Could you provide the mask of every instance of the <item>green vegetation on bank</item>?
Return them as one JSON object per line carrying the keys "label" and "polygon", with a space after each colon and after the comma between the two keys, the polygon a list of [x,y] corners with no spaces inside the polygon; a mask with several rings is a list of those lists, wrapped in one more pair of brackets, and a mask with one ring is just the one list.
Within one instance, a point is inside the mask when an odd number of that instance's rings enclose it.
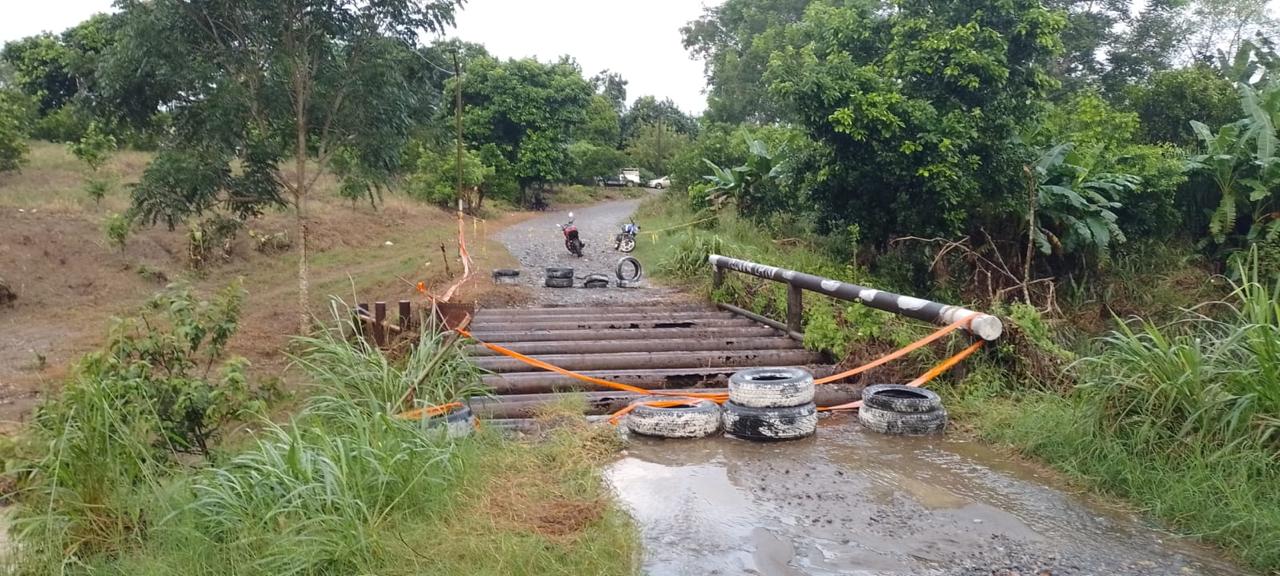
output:
{"label": "green vegetation on bank", "polygon": [[476,393],[477,373],[444,336],[427,330],[404,357],[394,361],[353,333],[343,320],[296,342],[296,362],[313,386],[300,411],[280,425],[264,418],[264,396],[243,382],[240,359],[222,359],[221,347],[234,331],[239,294],[231,290],[212,303],[200,302],[184,289],[166,292],[139,318],[122,320],[106,349],[86,358],[63,392],[42,405],[31,430],[10,447],[7,467],[23,469],[17,479],[16,544],[7,558],[18,574],[542,574],[553,573],[630,574],[637,550],[629,519],[610,502],[598,474],[598,464],[618,449],[612,435],[572,419],[536,441],[512,441],[484,429],[469,437],[450,439],[439,425],[396,418],[409,388],[419,406]]}

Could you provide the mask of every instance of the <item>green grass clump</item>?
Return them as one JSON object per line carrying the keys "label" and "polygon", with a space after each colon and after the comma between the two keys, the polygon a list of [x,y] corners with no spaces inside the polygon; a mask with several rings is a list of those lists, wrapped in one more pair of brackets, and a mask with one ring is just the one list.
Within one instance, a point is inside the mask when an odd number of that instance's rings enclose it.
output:
{"label": "green grass clump", "polygon": [[17,574],[237,575],[468,574],[632,574],[635,570],[638,544],[629,519],[611,502],[598,469],[618,448],[580,416],[567,418],[542,441],[518,443],[483,429],[468,438],[449,438],[440,426],[396,417],[404,408],[461,398],[477,392],[478,376],[453,340],[427,329],[407,352],[389,357],[355,334],[348,311],[335,305],[333,325],[297,341],[296,361],[312,382],[314,392],[286,425],[249,421],[237,440],[213,447],[206,460],[176,458],[164,451],[146,404],[117,402],[121,384],[89,378],[50,403],[62,429],[53,443],[41,435],[13,451],[38,464],[23,471],[16,545],[9,561]]}
{"label": "green grass clump", "polygon": [[956,412],[973,423],[984,437],[1019,447],[1103,491],[1125,497],[1188,534],[1225,547],[1261,571],[1280,571],[1280,463],[1280,284],[1264,287],[1256,269],[1242,272],[1229,301],[1208,303],[1166,326],[1136,319],[1094,342],[1097,352],[1080,359],[1073,368],[1079,385],[1066,396],[1046,392],[1009,396],[1012,387],[999,383],[1001,375],[977,375],[957,388]]}

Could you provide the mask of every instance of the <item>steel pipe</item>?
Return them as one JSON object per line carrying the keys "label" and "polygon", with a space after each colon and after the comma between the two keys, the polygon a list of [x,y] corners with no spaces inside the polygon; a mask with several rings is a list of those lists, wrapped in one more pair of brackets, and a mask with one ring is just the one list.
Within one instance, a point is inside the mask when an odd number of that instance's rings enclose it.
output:
{"label": "steel pipe", "polygon": [[680,319],[629,320],[615,321],[600,319],[581,318],[577,320],[558,320],[554,321],[528,320],[498,324],[486,324],[476,329],[478,339],[480,333],[489,330],[511,332],[542,330],[552,331],[559,330],[596,330],[673,329],[686,329],[728,327],[745,327],[757,325],[747,318],[721,318],[684,320]]}
{"label": "steel pipe", "polygon": [[[736,367],[622,370],[600,370],[579,372],[584,375],[646,389],[675,389],[711,385],[722,387],[727,385],[728,377],[742,368]],[[608,391],[610,388],[552,372],[528,372],[485,375],[482,379],[483,384],[496,395],[546,393],[561,391]],[[834,374],[834,366],[800,366],[819,378]]]}
{"label": "steel pipe", "polygon": [[[771,350],[679,352],[641,352],[606,355],[553,355],[539,356],[538,360],[572,371],[589,370],[665,368],[697,368],[702,367],[800,365],[815,363],[821,360],[821,354],[806,350]],[[522,372],[540,370],[518,359],[504,356],[471,358],[471,362],[477,367],[494,372]]]}
{"label": "steel pipe", "polygon": [[[784,337],[758,337],[748,338],[688,339],[684,338],[632,340],[556,341],[512,343],[504,347],[516,352],[529,355],[556,354],[607,354],[633,352],[672,352],[769,349],[797,349],[802,347],[800,343]],[[479,344],[466,347],[466,351],[471,357],[492,356],[499,354]]]}
{"label": "steel pipe", "polygon": [[843,300],[857,302],[873,308],[941,325],[948,325],[977,313],[967,328],[973,334],[987,341],[993,341],[999,338],[1003,331],[1002,322],[997,317],[956,306],[947,305],[914,297],[900,295],[786,269],[769,266],[715,254],[711,254],[708,261],[715,270],[728,269],[765,279],[781,282]]}
{"label": "steel pipe", "polygon": [[[779,332],[767,326],[727,327],[675,329],[669,328],[616,330],[608,332],[608,340],[640,340],[660,338],[683,338],[687,339],[700,338],[740,338],[778,336]],[[512,331],[502,327],[499,331],[478,331],[473,333],[476,339],[504,345],[517,342],[567,341],[584,341],[599,340],[602,336],[600,330],[562,330]]]}

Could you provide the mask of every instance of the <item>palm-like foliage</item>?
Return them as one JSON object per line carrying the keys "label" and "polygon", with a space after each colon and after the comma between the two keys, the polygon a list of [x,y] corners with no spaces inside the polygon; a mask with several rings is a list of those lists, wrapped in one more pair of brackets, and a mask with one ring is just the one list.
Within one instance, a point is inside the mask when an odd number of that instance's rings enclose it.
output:
{"label": "palm-like foliage", "polygon": [[744,165],[726,170],[707,159],[703,159],[713,173],[703,177],[713,185],[708,192],[708,203],[716,209],[731,200],[736,201],[740,209],[745,213],[752,213],[756,205],[766,201],[767,192],[763,185],[766,181],[781,180],[787,173],[787,153],[784,146],[771,151],[765,143],[759,140],[751,140],[748,144],[748,154]]}
{"label": "palm-like foliage", "polygon": [[1127,174],[1094,172],[1081,157],[1073,153],[1073,144],[1064,143],[1045,151],[1032,166],[1037,180],[1037,208],[1031,233],[1038,248],[1043,254],[1083,254],[1087,256],[1105,256],[1113,243],[1125,242],[1125,237],[1112,210],[1121,206],[1117,200],[1140,185],[1140,178]]}
{"label": "palm-like foliage", "polygon": [[[1215,243],[1224,244],[1241,233],[1245,242],[1250,244],[1261,239],[1272,241],[1280,237],[1280,210],[1274,190],[1280,183],[1280,158],[1276,154],[1277,142],[1276,127],[1280,122],[1280,82],[1273,81],[1259,90],[1243,83],[1239,86],[1245,119],[1222,126],[1215,132],[1203,123],[1192,121],[1192,126],[1203,147],[1202,153],[1188,157],[1188,170],[1204,172],[1211,176],[1219,192],[1219,204],[1210,218],[1210,233]],[[1246,228],[1238,222],[1238,215],[1242,210],[1249,214]]]}

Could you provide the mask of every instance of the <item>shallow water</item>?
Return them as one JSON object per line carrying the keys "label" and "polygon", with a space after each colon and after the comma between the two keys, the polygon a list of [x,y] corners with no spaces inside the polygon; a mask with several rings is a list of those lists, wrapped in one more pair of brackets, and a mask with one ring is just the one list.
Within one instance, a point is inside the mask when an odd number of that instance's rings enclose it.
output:
{"label": "shallow water", "polygon": [[947,437],[917,438],[886,436],[864,431],[851,416],[825,418],[816,437],[787,443],[758,443],[729,438],[682,441],[634,438],[625,457],[608,468],[606,478],[642,528],[645,550],[644,571],[655,576],[717,574],[989,575],[1004,570],[1027,576],[1046,570],[1053,575],[1189,574],[1215,576],[1243,574],[1194,543],[1172,537],[1128,515],[1065,492],[1034,467],[1015,462],[977,443]]}

